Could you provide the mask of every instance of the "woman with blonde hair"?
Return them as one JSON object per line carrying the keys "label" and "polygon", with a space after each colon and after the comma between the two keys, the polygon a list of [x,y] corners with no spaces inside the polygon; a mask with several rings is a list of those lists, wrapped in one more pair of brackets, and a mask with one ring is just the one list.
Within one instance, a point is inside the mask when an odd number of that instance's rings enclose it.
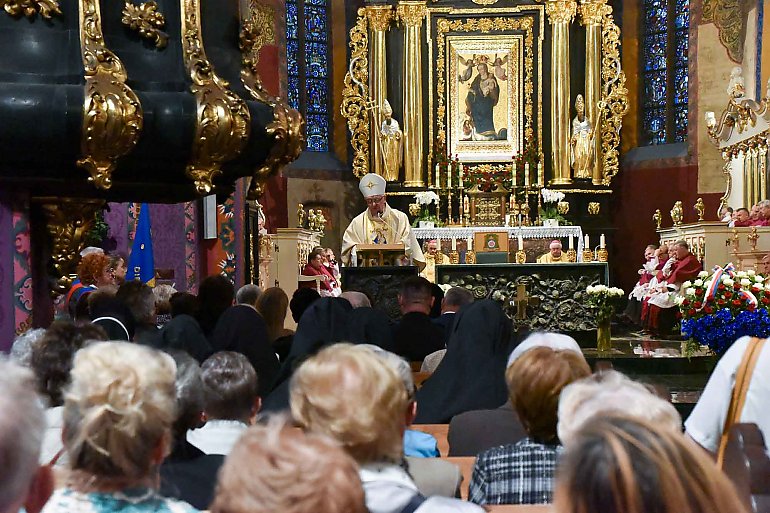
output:
{"label": "woman with blonde hair", "polygon": [[748,513],[729,480],[706,454],[674,430],[629,417],[611,416],[596,419],[584,425],[563,457],[558,473],[554,504],[554,512],[562,513]]}
{"label": "woman with blonde hair", "polygon": [[77,352],[74,358],[70,386],[64,397],[63,443],[69,457],[69,471],[62,488],[57,489],[43,510],[44,513],[162,512],[184,513],[198,511],[186,503],[161,497],[157,493],[159,466],[169,451],[172,424],[175,419],[175,364],[170,356],[145,346],[121,342],[99,342]]}

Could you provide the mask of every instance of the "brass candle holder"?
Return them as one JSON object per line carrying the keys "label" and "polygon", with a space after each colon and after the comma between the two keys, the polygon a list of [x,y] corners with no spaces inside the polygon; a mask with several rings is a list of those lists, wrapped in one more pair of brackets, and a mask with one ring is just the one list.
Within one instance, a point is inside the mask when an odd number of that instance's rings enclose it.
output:
{"label": "brass candle holder", "polygon": [[584,263],[587,262],[592,262],[593,260],[593,251],[589,249],[584,249],[582,252],[582,260]]}
{"label": "brass candle holder", "polygon": [[604,248],[600,248],[597,252],[597,260],[600,262],[607,262],[608,260],[608,251]]}
{"label": "brass candle holder", "polygon": [[466,264],[475,264],[476,262],[476,252],[472,250],[468,250],[467,252],[466,250],[465,260]]}
{"label": "brass candle holder", "polygon": [[573,263],[577,261],[577,253],[575,249],[570,249],[566,251],[566,252],[567,261]]}
{"label": "brass candle holder", "polygon": [[517,264],[522,264],[526,263],[526,254],[524,250],[518,250],[515,255],[515,259]]}
{"label": "brass candle holder", "polygon": [[457,251],[451,251],[449,255],[450,263],[451,264],[455,265],[459,264],[459,252]]}

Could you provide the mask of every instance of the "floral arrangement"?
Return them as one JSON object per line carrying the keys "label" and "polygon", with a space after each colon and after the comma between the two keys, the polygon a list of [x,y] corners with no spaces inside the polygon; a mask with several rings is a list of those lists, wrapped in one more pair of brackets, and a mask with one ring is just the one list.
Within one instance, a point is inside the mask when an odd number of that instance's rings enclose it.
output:
{"label": "floral arrangement", "polygon": [[735,340],[743,336],[767,337],[770,333],[770,317],[766,308],[770,303],[770,286],[765,287],[765,277],[756,273],[752,270],[736,271],[731,263],[723,268],[716,266],[712,272],[702,271],[694,281],[687,281],[682,284],[681,293],[676,299],[681,313],[681,332],[690,339],[688,350],[692,350],[694,345],[705,345],[718,354],[724,353]]}
{"label": "floral arrangement", "polygon": [[434,191],[424,191],[414,194],[415,203],[411,205],[418,207],[416,208],[420,210],[415,214],[416,218],[412,225],[415,226],[421,221],[431,221],[438,225],[440,224],[436,214],[431,214],[429,208],[432,203],[438,206],[439,201],[439,197]]}
{"label": "floral arrangement", "polygon": [[592,306],[596,309],[596,317],[597,323],[608,322],[614,314],[616,307],[625,294],[622,289],[599,284],[600,285],[590,285],[586,288],[587,300],[588,304]]}
{"label": "floral arrangement", "polygon": [[565,198],[565,194],[563,192],[555,191],[545,188],[541,190],[542,203],[539,212],[541,218],[546,219],[557,219],[560,224],[567,224],[566,220],[558,211],[557,204]]}

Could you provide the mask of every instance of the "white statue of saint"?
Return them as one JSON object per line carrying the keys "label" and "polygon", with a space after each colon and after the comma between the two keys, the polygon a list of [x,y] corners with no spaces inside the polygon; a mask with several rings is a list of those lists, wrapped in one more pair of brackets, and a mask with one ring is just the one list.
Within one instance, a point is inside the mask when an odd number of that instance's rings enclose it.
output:
{"label": "white statue of saint", "polygon": [[397,121],[392,118],[392,108],[387,99],[383,101],[382,112],[384,118],[381,125],[380,137],[383,160],[383,171],[382,176],[387,182],[398,181],[402,158],[403,149],[403,134]]}
{"label": "white statue of saint", "polygon": [[742,98],[745,94],[745,84],[744,79],[742,76],[742,69],[739,65],[732,68],[730,75],[730,81],[727,90],[728,95],[732,98]]}
{"label": "white statue of saint", "polygon": [[570,162],[574,172],[574,178],[579,179],[588,179],[592,177],[593,154],[594,154],[593,141],[594,130],[590,122],[585,115],[585,105],[582,95],[577,95],[575,106],[577,113],[576,117],[572,120],[572,131],[570,141]]}

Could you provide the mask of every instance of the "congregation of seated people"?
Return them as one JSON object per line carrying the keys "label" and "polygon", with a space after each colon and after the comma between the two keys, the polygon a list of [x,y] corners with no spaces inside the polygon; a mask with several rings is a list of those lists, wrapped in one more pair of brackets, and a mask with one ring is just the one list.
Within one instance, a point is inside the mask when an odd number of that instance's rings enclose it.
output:
{"label": "congregation of seated people", "polygon": [[[401,513],[452,511],[480,512],[503,505],[548,505],[557,513],[701,513],[748,513],[750,506],[716,462],[736,369],[751,341],[740,338],[720,360],[697,406],[685,424],[667,396],[612,369],[592,372],[576,340],[565,334],[517,330],[499,303],[460,287],[442,290],[421,277],[405,279],[397,296],[401,317],[394,323],[373,299],[359,291],[319,294],[315,286],[298,288],[290,297],[281,289],[246,285],[237,291],[223,275],[204,278],[196,293],[155,290],[137,281],[120,283],[108,258],[83,257],[89,267],[68,306],[49,328],[29,331],[15,339],[10,358],[0,360],[0,460],[6,469],[0,479],[0,513],[194,512]],[[671,296],[701,269],[683,241],[659,248],[649,245],[625,314],[652,330],[665,330]],[[767,388],[763,371],[755,373],[742,420],[770,430],[763,414]],[[335,258],[319,248],[307,264],[331,286],[340,276],[325,265]],[[285,328],[289,313],[297,329]]]}

